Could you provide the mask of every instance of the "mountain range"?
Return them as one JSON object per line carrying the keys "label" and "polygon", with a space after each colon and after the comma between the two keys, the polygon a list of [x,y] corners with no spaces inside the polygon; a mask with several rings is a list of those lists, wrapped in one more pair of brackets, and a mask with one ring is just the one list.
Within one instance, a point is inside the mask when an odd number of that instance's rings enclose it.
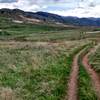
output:
{"label": "mountain range", "polygon": [[4,9],[0,9],[0,16],[7,17],[8,17],[14,20],[23,21],[27,21],[25,20],[30,21],[42,22],[51,23],[55,23],[67,25],[71,25],[84,26],[100,26],[100,18],[95,18],[91,17],[87,18],[81,18],[69,16],[62,16],[50,13],[39,11],[41,12],[26,12],[19,9],[12,9],[2,8]]}

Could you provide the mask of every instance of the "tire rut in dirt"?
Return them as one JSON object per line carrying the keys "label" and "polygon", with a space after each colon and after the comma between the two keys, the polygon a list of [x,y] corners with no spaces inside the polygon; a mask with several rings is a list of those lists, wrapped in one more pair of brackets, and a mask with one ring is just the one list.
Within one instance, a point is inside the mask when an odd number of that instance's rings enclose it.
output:
{"label": "tire rut in dirt", "polygon": [[78,100],[78,80],[79,68],[78,61],[80,54],[84,51],[82,50],[77,54],[76,55],[73,59],[72,68],[71,73],[69,79],[68,85],[68,89],[67,96],[66,95],[65,100]]}
{"label": "tire rut in dirt", "polygon": [[87,54],[83,57],[82,62],[84,66],[84,67],[90,76],[92,81],[92,84],[95,89],[96,93],[98,97],[98,100],[100,100],[100,78],[97,73],[93,70],[91,65],[89,64],[88,59],[88,54],[90,53]]}

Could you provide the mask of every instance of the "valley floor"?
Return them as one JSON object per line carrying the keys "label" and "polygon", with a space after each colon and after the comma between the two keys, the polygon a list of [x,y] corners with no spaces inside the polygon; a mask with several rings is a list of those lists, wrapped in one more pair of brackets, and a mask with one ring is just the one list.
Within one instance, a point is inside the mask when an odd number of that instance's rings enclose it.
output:
{"label": "valley floor", "polygon": [[[75,25],[74,27],[66,26],[68,27],[52,25],[47,23],[40,24],[42,23],[35,24],[29,23],[15,23],[5,17],[0,17],[0,100],[100,100],[100,44],[100,35],[99,31],[97,32],[93,32],[96,30],[100,30],[99,28],[95,27],[76,27]],[[90,51],[92,50],[93,52]]]}

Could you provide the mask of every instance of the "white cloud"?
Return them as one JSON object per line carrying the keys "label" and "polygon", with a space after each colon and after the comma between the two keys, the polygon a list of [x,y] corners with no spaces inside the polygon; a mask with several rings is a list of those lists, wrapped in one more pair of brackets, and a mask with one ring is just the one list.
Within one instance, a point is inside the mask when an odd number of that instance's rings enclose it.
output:
{"label": "white cloud", "polygon": [[53,13],[65,16],[72,16],[85,17],[100,17],[100,12],[97,10],[100,9],[100,6],[97,6],[94,8],[85,9],[81,8],[76,8],[71,10],[65,11],[51,11],[51,13]]}
{"label": "white cloud", "polygon": [[38,11],[40,9],[40,5],[38,5],[28,2],[30,1],[24,0],[19,0],[18,2],[10,3],[0,3],[0,8],[6,8],[15,9],[16,8],[21,9],[27,11]]}
{"label": "white cloud", "polygon": [[65,10],[60,11],[56,10],[55,11],[51,11],[49,12],[53,13],[65,16],[72,16],[85,17],[100,17],[100,10],[99,12],[100,6],[100,0],[96,1],[92,0],[85,0],[82,2],[80,2],[76,5],[78,6],[73,9],[70,9],[65,11]]}

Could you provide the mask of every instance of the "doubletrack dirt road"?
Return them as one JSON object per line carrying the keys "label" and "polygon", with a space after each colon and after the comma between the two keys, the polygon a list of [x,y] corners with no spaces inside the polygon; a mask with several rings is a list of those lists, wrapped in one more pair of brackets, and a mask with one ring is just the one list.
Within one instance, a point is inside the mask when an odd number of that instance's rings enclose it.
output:
{"label": "doubletrack dirt road", "polygon": [[[71,73],[69,79],[68,86],[67,97],[66,95],[65,100],[78,100],[78,82],[79,74],[78,76],[79,72],[79,68],[80,66],[78,60],[79,62],[79,56],[86,50],[85,49],[81,50],[78,54],[77,53],[73,59],[72,68]],[[90,49],[90,52],[83,56],[82,58],[82,62],[84,66],[84,67],[91,78],[92,84],[95,90],[98,97],[98,100],[100,100],[100,77],[98,75],[92,68],[88,61],[88,56],[91,51]]]}

